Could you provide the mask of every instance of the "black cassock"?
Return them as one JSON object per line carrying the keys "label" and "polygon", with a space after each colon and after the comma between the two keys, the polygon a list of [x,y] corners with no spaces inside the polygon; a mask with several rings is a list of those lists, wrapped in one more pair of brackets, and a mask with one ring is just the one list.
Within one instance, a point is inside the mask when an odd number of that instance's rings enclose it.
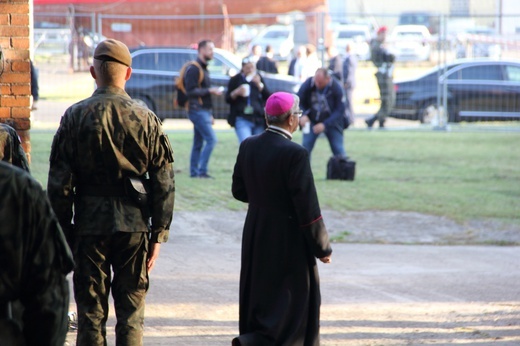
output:
{"label": "black cassock", "polygon": [[290,141],[288,137],[273,129],[269,129],[261,135],[250,137],[241,144],[233,174],[232,193],[236,199],[250,203],[243,231],[240,283],[239,338],[242,345],[319,345],[319,317],[321,300],[316,259],[330,255],[331,250],[326,229],[323,222],[307,152],[302,146]]}

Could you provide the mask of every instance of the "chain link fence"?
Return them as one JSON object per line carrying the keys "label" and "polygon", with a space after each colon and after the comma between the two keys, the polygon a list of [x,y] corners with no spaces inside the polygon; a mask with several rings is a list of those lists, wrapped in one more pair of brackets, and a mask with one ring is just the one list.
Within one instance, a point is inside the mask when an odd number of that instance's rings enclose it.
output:
{"label": "chain link fence", "polygon": [[[393,116],[427,123],[443,127],[446,123],[485,120],[488,125],[491,120],[508,120],[507,125],[517,126],[520,117],[520,71],[517,66],[520,61],[520,45],[519,34],[502,26],[497,29],[496,16],[449,16],[445,15],[411,16],[381,14],[369,16],[353,13],[348,14],[307,13],[240,15],[162,16],[89,14],[69,13],[35,13],[34,47],[36,62],[41,61],[40,70],[54,61],[72,72],[86,71],[92,62],[92,53],[97,43],[108,36],[123,41],[133,50],[145,47],[193,47],[200,39],[211,39],[219,47],[240,57],[248,55],[253,44],[273,46],[280,74],[287,74],[290,60],[294,57],[299,46],[312,44],[323,66],[327,66],[329,58],[326,53],[326,47],[335,46],[342,55],[348,43],[359,60],[356,77],[358,82],[354,95],[354,109],[357,116],[369,116],[378,110],[379,95],[374,75],[376,71],[370,60],[369,43],[382,23],[389,23],[385,47],[395,55],[394,78],[396,85],[396,104]],[[460,59],[503,61],[498,65],[488,63],[471,74],[460,72],[449,77],[445,74],[456,63],[460,65]],[[415,80],[428,96],[419,96],[400,92],[408,87],[400,82],[405,80]],[[520,18],[506,15],[503,22],[517,22]],[[429,73],[434,77],[420,80]],[[446,82],[456,78],[457,82]],[[425,98],[419,102],[415,98]]]}

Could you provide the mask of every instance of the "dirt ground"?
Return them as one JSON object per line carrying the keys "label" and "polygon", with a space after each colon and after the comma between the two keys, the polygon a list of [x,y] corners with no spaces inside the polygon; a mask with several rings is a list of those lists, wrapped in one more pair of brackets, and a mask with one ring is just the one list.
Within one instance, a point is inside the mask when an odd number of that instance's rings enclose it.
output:
{"label": "dirt ground", "polygon": [[[500,246],[487,244],[520,244],[520,229],[489,221],[477,221],[460,225],[448,219],[415,213],[389,212],[323,212],[332,239],[344,237],[342,243],[333,243],[333,262],[329,265],[319,264],[322,294],[321,345],[421,345],[425,344],[448,345],[464,344],[479,345],[520,345],[520,253],[518,246]],[[240,268],[240,243],[244,212],[175,212],[170,242],[162,246],[159,262],[151,275],[151,286],[147,299],[144,345],[230,345],[231,340],[238,332],[238,283]],[[108,325],[109,345],[115,345],[114,336],[115,319],[112,310]],[[68,332],[68,345],[74,345],[75,332]]]}

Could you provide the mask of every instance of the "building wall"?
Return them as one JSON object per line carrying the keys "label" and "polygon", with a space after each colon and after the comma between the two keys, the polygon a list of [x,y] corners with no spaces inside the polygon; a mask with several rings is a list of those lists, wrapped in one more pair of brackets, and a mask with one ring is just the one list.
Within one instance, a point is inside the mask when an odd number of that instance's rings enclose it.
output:
{"label": "building wall", "polygon": [[[401,0],[394,0],[390,1],[384,0],[328,0],[329,5],[329,9],[336,11],[342,8],[346,9],[345,16],[350,16],[355,17],[364,16],[369,17],[374,16],[378,24],[392,27],[397,24],[399,14],[405,11],[412,11],[431,12],[447,15],[454,14],[450,12],[460,8],[469,7],[469,15],[476,16],[490,16],[490,20],[483,20],[482,25],[489,25],[493,18],[497,13],[498,0],[423,0],[419,1]],[[505,2],[510,0],[501,0]]]}
{"label": "building wall", "polygon": [[30,149],[30,138],[29,134],[30,126],[30,84],[29,39],[29,0],[3,0],[0,4],[0,43],[2,58],[0,61],[0,73],[3,68],[3,72],[0,76],[0,121],[9,124],[17,130],[22,142],[24,148],[29,157]]}

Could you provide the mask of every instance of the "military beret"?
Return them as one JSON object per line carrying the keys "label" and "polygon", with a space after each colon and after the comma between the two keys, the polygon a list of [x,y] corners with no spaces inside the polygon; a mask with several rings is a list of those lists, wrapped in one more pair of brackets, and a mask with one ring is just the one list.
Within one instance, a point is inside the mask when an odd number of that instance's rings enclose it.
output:
{"label": "military beret", "polygon": [[132,60],[128,47],[123,43],[114,39],[108,39],[99,43],[96,48],[94,54],[94,59],[105,61],[114,61],[123,64],[127,66],[131,66]]}
{"label": "military beret", "polygon": [[268,116],[279,116],[284,114],[288,112],[292,107],[294,103],[294,98],[291,93],[283,92],[276,92],[269,97],[266,102],[265,111]]}

